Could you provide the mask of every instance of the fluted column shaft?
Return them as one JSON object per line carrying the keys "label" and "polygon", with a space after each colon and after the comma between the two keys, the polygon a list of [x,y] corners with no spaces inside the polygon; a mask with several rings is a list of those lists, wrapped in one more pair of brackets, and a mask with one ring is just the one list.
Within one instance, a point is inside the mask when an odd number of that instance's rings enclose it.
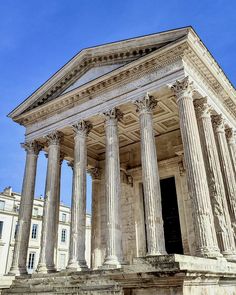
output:
{"label": "fluted column shaft", "polygon": [[106,201],[107,223],[107,237],[106,256],[103,265],[106,267],[120,267],[123,259],[122,248],[122,237],[120,217],[121,208],[120,199],[121,199],[120,192],[120,169],[119,148],[118,125],[118,120],[122,115],[119,110],[115,108],[105,113],[106,119],[105,123],[106,143],[106,152],[105,189]]}
{"label": "fluted column shaft", "polygon": [[144,99],[135,102],[139,115],[139,119],[141,139],[141,150],[142,172],[142,176],[144,191],[145,210],[147,242],[147,255],[157,255],[166,254],[163,221],[162,216],[161,195],[159,174],[158,170],[156,148],[153,127],[153,116],[152,111],[157,104],[154,98],[147,94]]}
{"label": "fluted column shaft", "polygon": [[226,136],[228,143],[229,150],[232,162],[233,167],[235,174],[235,179],[236,177],[236,140],[235,131],[231,128],[227,128],[226,131]]}
{"label": "fluted column shaft", "polygon": [[219,250],[217,244],[217,240],[215,231],[208,186],[206,172],[205,170],[201,146],[196,117],[193,103],[191,87],[187,76],[181,81],[177,81],[172,87],[175,93],[177,99],[177,103],[179,111],[180,129],[182,137],[184,151],[184,155],[188,188],[193,207],[193,213],[195,232],[197,245],[196,250],[196,254],[200,256],[213,257],[220,256]]}
{"label": "fluted column shaft", "polygon": [[54,254],[57,235],[55,231],[55,224],[57,216],[57,210],[59,186],[60,168],[60,132],[54,132],[45,137],[48,144],[48,159],[46,180],[45,191],[45,196],[43,216],[42,227],[39,262],[37,268],[37,272],[43,273],[55,271],[55,256]]}
{"label": "fluted column shaft", "polygon": [[216,116],[212,116],[212,120],[214,128],[219,155],[222,172],[224,181],[226,194],[228,203],[228,207],[231,219],[232,226],[234,231],[234,236],[236,240],[236,182],[232,163],[227,143],[225,132],[225,124],[224,120],[221,115],[214,115]]}
{"label": "fluted column shaft", "polygon": [[33,141],[34,142],[27,142],[21,145],[26,151],[26,159],[24,175],[22,190],[20,207],[18,221],[18,226],[16,235],[14,248],[13,257],[11,268],[9,274],[18,275],[27,273],[26,265],[29,239],[31,223],[32,212],[34,196],[35,187],[35,183],[37,164],[38,154],[41,148],[41,147],[37,142]]}
{"label": "fluted column shaft", "polygon": [[91,229],[91,265],[92,269],[98,269],[102,264],[101,242],[101,200],[99,192],[100,188],[100,169],[98,168],[92,168],[88,171],[92,178],[92,208]]}
{"label": "fluted column shaft", "polygon": [[57,187],[58,189],[56,203],[55,223],[55,234],[56,232],[55,241],[54,248],[55,248],[54,252],[55,258],[54,260],[56,265],[59,263],[57,263],[58,247],[58,228],[59,222],[60,204],[60,197],[61,179],[61,172],[64,155],[63,153],[60,153],[60,160],[59,165],[60,163],[59,170],[58,184]]}
{"label": "fluted column shaft", "polygon": [[87,269],[87,264],[85,258],[85,245],[86,223],[86,180],[87,158],[87,150],[86,139],[88,134],[92,127],[90,123],[85,121],[81,121],[76,124],[72,126],[75,134],[74,139],[75,143],[74,148],[74,156],[73,179],[72,197],[71,218],[70,243],[69,252],[69,259],[67,269],[73,269],[80,270]]}
{"label": "fluted column shaft", "polygon": [[202,98],[194,102],[197,118],[199,130],[200,137],[202,145],[205,164],[211,201],[218,244],[222,254],[229,259],[236,259],[236,251],[233,233],[227,203],[220,163],[211,120],[211,109],[207,101],[207,98]]}

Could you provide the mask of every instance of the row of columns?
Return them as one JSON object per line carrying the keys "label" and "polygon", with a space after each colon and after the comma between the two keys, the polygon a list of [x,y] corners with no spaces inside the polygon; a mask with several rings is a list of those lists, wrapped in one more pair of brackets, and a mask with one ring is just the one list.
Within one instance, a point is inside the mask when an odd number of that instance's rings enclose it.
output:
{"label": "row of columns", "polygon": [[[236,212],[235,198],[236,194],[236,186],[235,155],[236,143],[229,131],[225,135],[223,118],[219,116],[212,116],[206,98],[194,101],[192,97],[192,85],[186,77],[183,81],[178,81],[171,87],[175,95],[179,111],[180,127],[183,144],[189,194],[192,201],[195,232],[197,244],[197,255],[205,257],[219,257],[223,255],[229,259],[236,259],[235,236]],[[166,254],[162,214],[160,185],[153,125],[153,110],[157,104],[156,100],[148,94],[141,100],[135,101],[139,118],[141,137],[141,152],[142,174],[144,189],[147,242],[147,255],[159,255]],[[113,108],[105,113],[106,155],[105,186],[107,218],[107,239],[106,256],[102,267],[109,268],[120,267],[124,263],[122,252],[122,238],[120,222],[120,171],[118,121],[123,116],[119,109]],[[85,257],[86,188],[87,152],[86,139],[92,127],[91,123],[87,121],[81,121],[73,126],[75,143],[74,150],[72,203],[71,214],[71,228],[68,269],[82,270],[87,268]],[[48,162],[43,221],[43,228],[41,240],[41,250],[38,268],[38,272],[49,272],[55,270],[54,255],[57,227],[56,229],[59,194],[60,164],[60,143],[61,135],[59,131],[47,136],[48,146]],[[19,227],[16,238],[12,265],[10,274],[26,273],[26,259],[36,172],[37,154],[42,147],[35,142],[25,144],[27,155],[22,194],[22,202],[19,217]]]}

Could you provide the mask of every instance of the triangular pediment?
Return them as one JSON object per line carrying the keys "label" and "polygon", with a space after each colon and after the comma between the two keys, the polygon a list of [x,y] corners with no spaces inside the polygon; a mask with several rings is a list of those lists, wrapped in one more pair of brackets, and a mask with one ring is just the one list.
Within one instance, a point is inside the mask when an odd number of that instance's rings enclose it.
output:
{"label": "triangular pediment", "polygon": [[110,65],[96,66],[90,69],[83,75],[79,78],[71,85],[64,91],[61,93],[63,94],[68,92],[89,82],[106,74],[126,64],[125,62],[122,63]]}
{"label": "triangular pediment", "polygon": [[45,104],[54,99],[87,83],[118,69],[120,67],[122,67],[155,51],[182,38],[188,34],[190,27],[185,27],[187,28],[178,29],[126,40],[116,42],[89,48],[82,50],[48,80],[31,95],[19,106],[9,114],[9,117],[13,118],[14,120],[22,114]]}

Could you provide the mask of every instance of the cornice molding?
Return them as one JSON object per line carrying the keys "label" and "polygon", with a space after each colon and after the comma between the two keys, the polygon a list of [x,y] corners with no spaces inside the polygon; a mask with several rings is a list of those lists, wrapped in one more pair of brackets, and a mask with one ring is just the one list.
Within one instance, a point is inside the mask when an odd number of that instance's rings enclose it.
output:
{"label": "cornice molding", "polygon": [[186,39],[180,42],[178,42],[178,47],[176,44],[172,44],[172,46],[168,46],[132,62],[107,74],[92,81],[58,97],[42,106],[38,110],[37,108],[25,113],[14,119],[17,122],[25,126],[37,121],[40,118],[44,118],[52,115],[60,110],[62,111],[72,107],[77,104],[91,99],[91,96],[99,95],[111,89],[135,80],[147,73],[155,71],[173,63],[183,57],[183,54],[187,47]]}
{"label": "cornice molding", "polygon": [[58,112],[62,112],[97,96],[111,89],[142,77],[145,73],[150,73],[175,62],[176,60],[181,59],[189,66],[200,79],[204,87],[214,94],[222,103],[228,113],[236,119],[236,91],[225,76],[213,58],[197,37],[191,32],[189,36],[160,48],[149,54],[133,61],[107,74],[58,97],[46,103],[39,108],[34,109],[13,119],[22,125],[27,126],[51,116]]}

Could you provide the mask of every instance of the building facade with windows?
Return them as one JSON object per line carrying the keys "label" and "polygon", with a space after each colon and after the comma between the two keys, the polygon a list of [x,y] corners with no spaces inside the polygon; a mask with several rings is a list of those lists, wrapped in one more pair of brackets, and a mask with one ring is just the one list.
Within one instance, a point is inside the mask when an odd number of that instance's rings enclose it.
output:
{"label": "building facade with windows", "polygon": [[[18,225],[18,218],[21,195],[12,191],[11,187],[7,187],[0,195],[0,276],[8,273],[11,266],[15,241],[16,233]],[[44,202],[44,198],[34,199],[32,213],[31,226],[29,240],[29,244],[27,256],[27,269],[28,273],[34,272],[38,263],[40,251],[40,241],[42,226],[42,221]],[[55,250],[55,261],[57,270],[65,269],[67,264],[69,248],[70,230],[70,220],[71,212],[69,207],[62,204],[60,204],[59,217],[59,222],[57,238],[57,246]],[[88,213],[86,216],[86,260],[88,265],[90,265],[90,239],[91,235],[90,216]]]}

